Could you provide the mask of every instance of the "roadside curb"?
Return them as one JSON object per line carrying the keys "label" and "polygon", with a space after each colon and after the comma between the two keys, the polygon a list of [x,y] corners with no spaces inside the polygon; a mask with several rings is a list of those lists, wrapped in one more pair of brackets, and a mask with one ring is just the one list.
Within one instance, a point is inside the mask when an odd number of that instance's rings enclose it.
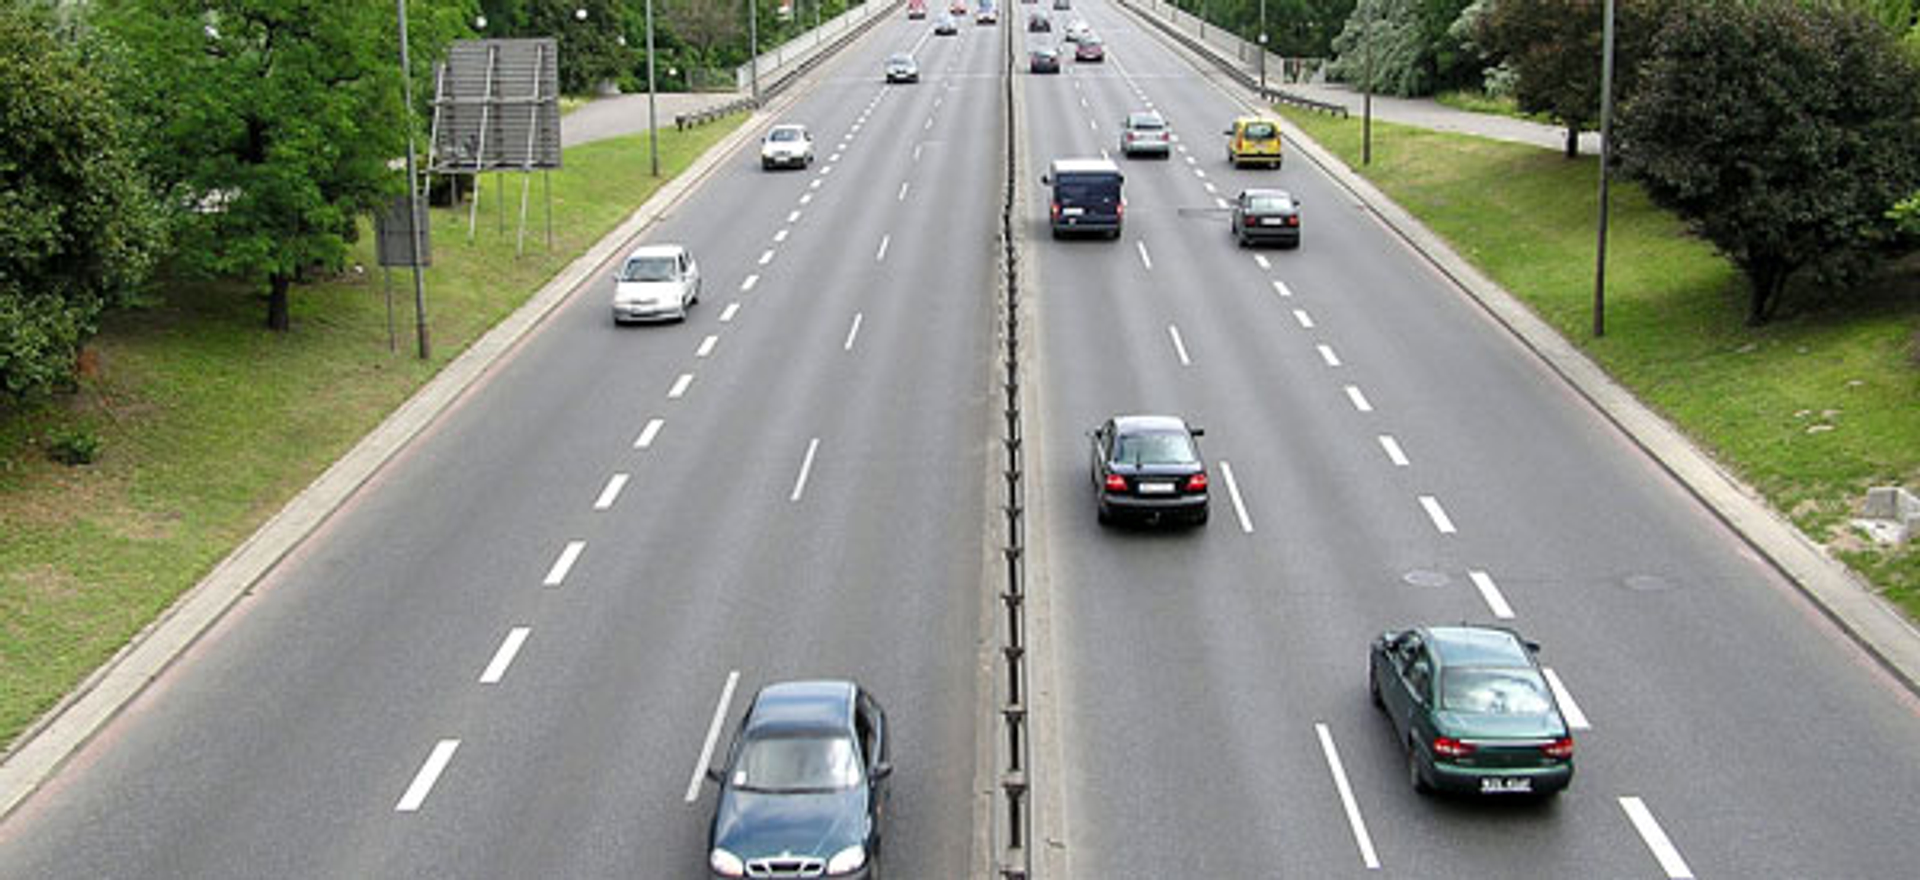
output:
{"label": "roadside curb", "polygon": [[[1637,398],[1516,297],[1472,266],[1435,233],[1287,120],[1280,120],[1287,137],[1316,165],[1501,325],[1741,538],[1909,690],[1920,694],[1920,630],[1843,564],[1776,512],[1759,492],[1719,466],[1676,427]],[[1241,105],[1274,115],[1235,79],[1196,62],[1202,75]],[[1199,53],[1155,27],[1145,29],[1191,59]],[[1123,0],[1118,6],[1139,18],[1152,19]],[[1226,61],[1209,55],[1205,60],[1216,66]]]}
{"label": "roadside curb", "polygon": [[482,335],[223,559],[214,568],[17,739],[0,764],[0,822],[5,820],[177,659],[397,454],[448,410],[575,293],[754,138],[755,134],[808,90],[802,87],[774,99],[671,179],[620,224],[542,286],[524,304]]}

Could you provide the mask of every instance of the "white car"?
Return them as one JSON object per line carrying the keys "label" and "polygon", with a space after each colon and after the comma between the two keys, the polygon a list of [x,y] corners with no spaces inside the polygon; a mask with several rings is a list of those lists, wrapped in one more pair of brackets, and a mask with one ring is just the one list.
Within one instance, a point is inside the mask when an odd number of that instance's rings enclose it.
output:
{"label": "white car", "polygon": [[813,143],[805,126],[798,124],[783,124],[772,127],[763,139],[761,150],[762,169],[772,169],[778,167],[790,167],[805,168],[813,161],[814,155]]}
{"label": "white car", "polygon": [[614,277],[616,284],[611,313],[616,324],[632,321],[663,320],[686,320],[690,306],[699,300],[701,278],[697,262],[685,246],[674,244],[640,246],[630,254]]}

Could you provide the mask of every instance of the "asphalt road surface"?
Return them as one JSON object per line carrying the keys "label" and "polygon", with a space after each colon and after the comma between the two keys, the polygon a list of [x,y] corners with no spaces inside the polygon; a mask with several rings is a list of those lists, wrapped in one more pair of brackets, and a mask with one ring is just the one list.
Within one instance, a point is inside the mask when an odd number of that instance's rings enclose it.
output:
{"label": "asphalt road surface", "polygon": [[[1066,828],[1058,840],[1077,878],[1421,876],[1426,877],[1905,877],[1920,851],[1920,706],[1644,456],[1297,152],[1280,171],[1230,170],[1218,132],[1240,109],[1191,65],[1104,0],[1075,7],[1108,42],[1109,60],[1032,78],[1018,65],[1031,202],[1025,284],[1039,306],[1038,411],[1027,429],[1058,659]],[[767,173],[743,150],[647,238],[689,244],[706,274],[703,298],[684,325],[614,328],[606,278],[581,290],[0,828],[0,877],[701,877],[712,790],[697,778],[709,730],[729,727],[760,683],[813,675],[857,677],[883,699],[898,739],[886,868],[895,880],[941,880],[985,874],[974,847],[982,699],[978,688],[995,414],[993,240],[1001,174],[1000,45],[1035,6],[1010,4],[1002,26],[928,39],[926,22],[888,21],[846,51],[784,118],[813,128],[820,160],[806,172]],[[1550,804],[1422,798],[1407,786],[1401,750],[1365,696],[1365,645],[1384,628],[1460,620],[1509,622],[1537,641],[1580,727],[1575,786]],[[1083,432],[1113,412],[1174,412],[1205,426],[1215,489],[1213,522],[1195,531],[1103,529],[1095,523]],[[1037,177],[1049,158],[1115,153],[1121,116],[1151,105],[1181,137],[1170,160],[1125,160],[1128,224],[1121,240],[1050,241]],[[1288,187],[1306,202],[1301,249],[1242,251],[1230,241],[1220,200],[1254,184]],[[918,52],[922,83],[883,87],[880,61],[901,48]]]}

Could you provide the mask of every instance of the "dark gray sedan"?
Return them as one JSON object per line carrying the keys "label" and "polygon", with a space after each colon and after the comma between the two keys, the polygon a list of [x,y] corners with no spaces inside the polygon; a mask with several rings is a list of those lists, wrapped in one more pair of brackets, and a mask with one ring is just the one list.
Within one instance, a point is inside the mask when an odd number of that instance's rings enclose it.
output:
{"label": "dark gray sedan", "polygon": [[1122,517],[1157,523],[1163,520],[1179,520],[1195,525],[1205,524],[1209,517],[1209,478],[1195,439],[1205,432],[1173,416],[1133,415],[1110,418],[1091,433],[1091,476],[1097,496],[1098,519],[1104,524]]}
{"label": "dark gray sedan", "polygon": [[1275,242],[1284,247],[1298,247],[1301,237],[1301,203],[1286,191],[1275,189],[1251,189],[1240,192],[1233,205],[1230,231],[1242,247],[1265,242]]}

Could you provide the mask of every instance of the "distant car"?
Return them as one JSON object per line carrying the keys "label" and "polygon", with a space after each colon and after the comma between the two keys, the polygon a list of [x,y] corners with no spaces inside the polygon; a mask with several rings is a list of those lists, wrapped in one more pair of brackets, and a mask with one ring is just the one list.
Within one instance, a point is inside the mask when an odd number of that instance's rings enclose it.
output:
{"label": "distant car", "polygon": [[890,56],[886,61],[885,72],[886,81],[890,83],[910,83],[919,81],[919,70],[917,63],[911,55],[906,53],[897,53]]}
{"label": "distant car", "polygon": [[1091,474],[1097,497],[1097,517],[1104,525],[1124,516],[1154,522],[1164,519],[1180,519],[1197,526],[1209,521],[1209,477],[1195,440],[1205,432],[1173,416],[1135,415],[1110,418],[1091,433]]}
{"label": "distant car", "polygon": [[1569,785],[1574,773],[1574,740],[1535,658],[1538,647],[1508,629],[1464,624],[1389,631],[1374,639],[1369,655],[1369,690],[1374,703],[1390,717],[1394,735],[1405,751],[1409,783],[1417,791],[1444,790],[1488,794],[1556,794]]}
{"label": "distant car", "polygon": [[1278,169],[1283,163],[1283,139],[1278,125],[1272,120],[1255,116],[1238,117],[1224,133],[1228,138],[1227,153],[1230,163],[1236,167],[1247,164],[1265,164]]}
{"label": "distant car", "polygon": [[1163,117],[1155,111],[1138,111],[1129,114],[1123,121],[1120,138],[1120,147],[1124,155],[1129,156],[1140,154],[1166,157],[1170,155],[1171,147],[1170,131]]}
{"label": "distant car", "polygon": [[966,16],[968,9],[967,3],[963,0],[952,0],[948,10],[951,15],[957,18]]}
{"label": "distant car", "polygon": [[1083,39],[1092,36],[1091,27],[1084,20],[1076,19],[1066,26],[1063,39],[1070,43],[1077,43]]}
{"label": "distant car", "polygon": [[907,18],[917,20],[926,18],[928,13],[926,0],[909,0],[907,11]]}
{"label": "distant car", "polygon": [[1070,0],[1053,0],[1052,8],[1056,10],[1066,10],[1071,8]]}
{"label": "distant car", "polygon": [[1051,47],[1037,47],[1029,51],[1030,73],[1039,74],[1059,74],[1061,67],[1058,50]]}
{"label": "distant car", "polygon": [[616,324],[632,321],[684,320],[700,296],[701,278],[697,262],[686,247],[676,244],[641,246],[632,252],[614,276],[615,291],[612,303],[612,316]]}
{"label": "distant car", "polygon": [[997,11],[991,5],[980,9],[975,16],[976,24],[983,25],[993,25],[997,23],[998,17]]}
{"label": "distant car", "polygon": [[1050,19],[1044,12],[1034,11],[1028,16],[1027,28],[1028,32],[1051,32],[1052,28]]}
{"label": "distant car", "polygon": [[887,722],[879,703],[864,689],[848,681],[801,681],[770,684],[757,694],[736,731],[723,763],[707,772],[720,786],[709,834],[709,867],[713,878],[829,877],[862,880],[879,876],[891,764]]}
{"label": "distant car", "polygon": [[1076,43],[1075,56],[1076,62],[1102,62],[1105,56],[1103,43],[1099,37],[1087,33]]}
{"label": "distant car", "polygon": [[947,13],[943,13],[936,19],[934,30],[935,35],[956,35],[958,31],[958,26],[954,17]]}
{"label": "distant car", "polygon": [[1242,247],[1267,241],[1275,242],[1285,247],[1298,247],[1301,239],[1301,204],[1286,191],[1277,189],[1250,189],[1241,191],[1233,203],[1231,218],[1231,232]]}
{"label": "distant car", "polygon": [[798,124],[782,124],[773,126],[762,140],[761,159],[763,169],[772,169],[782,167],[805,168],[814,160],[813,143],[805,126]]}

